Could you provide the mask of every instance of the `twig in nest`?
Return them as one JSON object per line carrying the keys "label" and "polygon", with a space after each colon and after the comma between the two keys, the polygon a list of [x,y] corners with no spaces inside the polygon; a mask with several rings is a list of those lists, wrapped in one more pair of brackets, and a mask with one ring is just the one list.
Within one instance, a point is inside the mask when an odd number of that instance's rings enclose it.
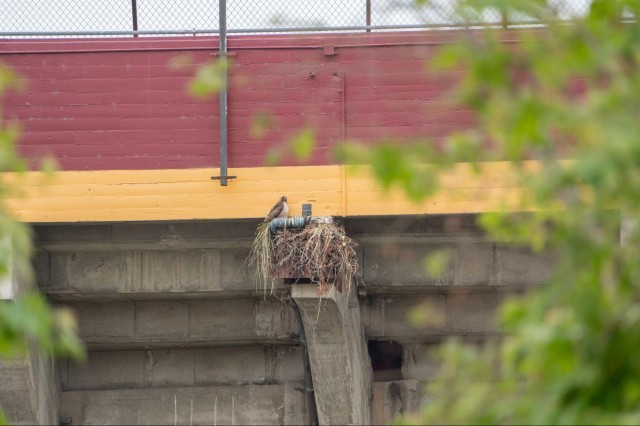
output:
{"label": "twig in nest", "polygon": [[357,245],[354,241],[347,237],[343,228],[331,223],[313,221],[304,228],[284,230],[276,233],[271,244],[271,264],[274,271],[282,273],[289,273],[295,276],[306,277],[319,284],[322,294],[329,284],[334,284],[340,292],[345,287],[349,287],[352,279],[358,272],[358,265],[355,249]]}
{"label": "twig in nest", "polygon": [[343,227],[335,225],[332,221],[325,218],[316,218],[303,228],[291,228],[280,230],[271,235],[267,224],[262,224],[258,227],[247,263],[256,265],[257,269],[256,275],[259,281],[263,283],[264,294],[269,287],[273,293],[275,282],[279,277],[287,276],[309,278],[319,285],[320,294],[324,294],[330,284],[334,284],[340,293],[346,287],[350,289],[352,278],[357,275],[359,268],[355,249],[358,245],[346,235]]}
{"label": "twig in nest", "polygon": [[256,276],[257,282],[263,282],[263,290],[265,294],[269,286],[272,295],[273,293],[275,282],[274,270],[272,268],[272,261],[271,257],[272,249],[272,243],[268,223],[261,223],[257,228],[255,237],[251,248],[249,257],[246,262],[249,265],[256,264]]}

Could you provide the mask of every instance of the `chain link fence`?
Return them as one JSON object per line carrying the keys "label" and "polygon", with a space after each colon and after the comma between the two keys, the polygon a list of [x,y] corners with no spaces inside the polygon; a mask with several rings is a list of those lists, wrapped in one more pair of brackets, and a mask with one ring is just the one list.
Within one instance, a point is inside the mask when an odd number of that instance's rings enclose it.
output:
{"label": "chain link fence", "polygon": [[[219,28],[219,0],[0,0],[0,36],[7,37],[84,36],[129,36],[191,34],[216,34]],[[337,31],[376,31],[423,28],[449,28],[464,23],[452,18],[457,0],[432,0],[420,5],[413,0],[226,0],[226,15],[227,29],[230,34]],[[569,19],[585,14],[592,0],[555,0],[554,4],[561,19]],[[489,11],[479,18],[478,25],[517,25],[532,24],[526,17],[504,16],[497,11]]]}

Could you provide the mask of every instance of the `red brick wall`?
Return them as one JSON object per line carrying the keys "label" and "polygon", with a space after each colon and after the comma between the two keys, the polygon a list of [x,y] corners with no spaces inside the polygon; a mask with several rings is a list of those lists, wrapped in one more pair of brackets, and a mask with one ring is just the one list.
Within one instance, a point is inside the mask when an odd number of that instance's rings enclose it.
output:
{"label": "red brick wall", "polygon": [[[26,155],[37,157],[45,153],[53,153],[64,170],[106,170],[217,167],[219,160],[219,110],[217,96],[200,102],[186,94],[185,86],[194,70],[171,70],[167,63],[178,54],[191,53],[196,64],[215,57],[218,39],[195,37],[151,39],[0,41],[0,59],[28,80],[26,92],[6,94],[2,99],[6,116],[19,120],[24,132],[19,146]],[[426,72],[425,61],[453,34],[438,31],[427,33],[395,33],[348,35],[234,37],[228,41],[233,63],[230,71],[229,104],[229,166],[234,167],[261,166],[270,147],[280,145],[307,124],[316,129],[317,149],[310,164],[328,164],[333,161],[328,154],[330,147],[342,139],[343,132],[350,139],[374,141],[387,137],[401,138],[427,136],[436,142],[453,129],[473,124],[471,112],[449,106],[452,83],[459,77],[456,72],[445,73]],[[250,131],[254,118],[260,112],[268,113],[272,127],[258,138]],[[324,46],[334,46],[336,55],[325,56]]]}

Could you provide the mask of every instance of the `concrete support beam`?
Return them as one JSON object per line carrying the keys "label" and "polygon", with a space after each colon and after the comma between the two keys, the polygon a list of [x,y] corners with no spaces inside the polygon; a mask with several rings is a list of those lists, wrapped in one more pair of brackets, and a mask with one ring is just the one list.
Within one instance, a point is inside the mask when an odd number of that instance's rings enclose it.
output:
{"label": "concrete support beam", "polygon": [[[462,288],[466,287],[485,288],[495,291],[496,287],[526,287],[542,284],[549,279],[555,266],[556,259],[552,252],[536,253],[529,249],[514,245],[505,244],[501,245],[478,238],[458,239],[452,237],[448,239],[438,239],[422,235],[409,237],[366,238],[359,242],[363,277],[369,292],[414,292],[437,291],[450,287]],[[441,275],[437,276],[429,276],[424,265],[424,259],[435,254],[445,255],[448,260]]]}
{"label": "concrete support beam", "polygon": [[295,285],[292,289],[292,296],[300,310],[306,335],[319,421],[321,425],[371,424],[371,400],[372,373],[357,301],[354,294],[340,293],[333,288],[320,298],[317,285]]}
{"label": "concrete support beam", "polygon": [[[34,262],[39,285],[52,300],[71,301],[199,299],[262,296],[263,290],[255,280],[255,268],[245,265],[255,230],[255,222],[235,221],[224,224],[212,222],[169,224],[128,224],[68,226],[49,225],[37,227],[37,254]],[[346,219],[346,226],[350,236],[358,242],[358,256],[368,293],[386,294],[438,292],[448,288],[470,287],[492,291],[506,287],[525,287],[544,283],[554,268],[555,258],[552,253],[535,253],[521,247],[489,241],[473,223],[474,217],[464,215],[451,217],[407,218]],[[423,259],[435,253],[446,254],[449,261],[442,275],[436,277],[426,274]]]}
{"label": "concrete support beam", "polygon": [[79,326],[79,335],[91,350],[112,349],[140,349],[174,347],[230,346],[247,345],[258,343],[291,343],[297,340],[295,321],[290,307],[279,301],[255,299],[234,299],[230,300],[119,302],[85,303],[71,303],[67,305],[75,311]]}
{"label": "concrete support beam", "polygon": [[242,296],[258,294],[264,292],[257,284],[255,277],[255,269],[246,265],[249,248],[232,248],[221,249],[216,248],[180,250],[97,250],[39,251],[34,262],[39,285],[52,298],[58,300],[72,300],[80,298],[98,300],[116,296],[127,297],[136,296],[142,299],[165,298],[177,295],[214,296],[221,294]]}
{"label": "concrete support beam", "polygon": [[[376,296],[372,297],[362,304],[361,312],[366,334],[369,339],[393,339],[401,343],[424,342],[438,342],[446,336],[488,336],[500,334],[502,329],[497,317],[497,311],[504,297],[502,293],[472,292],[451,292],[444,294],[405,295]],[[419,321],[410,321],[412,317],[425,317]]]}
{"label": "concrete support beam", "polygon": [[94,391],[80,391],[62,392],[61,415],[71,417],[73,424],[140,424],[168,425],[219,424],[244,425],[258,424],[263,425],[302,424],[306,417],[302,383],[290,383],[283,385],[210,386],[206,387],[177,387],[134,389],[121,389]]}
{"label": "concrete support beam", "polygon": [[300,346],[252,346],[248,347],[180,349],[137,351],[109,351],[89,352],[87,361],[79,364],[71,360],[64,360],[59,363],[59,377],[63,391],[84,390],[100,390],[120,388],[174,387],[193,386],[267,384],[290,382],[299,382],[304,380],[302,352]]}

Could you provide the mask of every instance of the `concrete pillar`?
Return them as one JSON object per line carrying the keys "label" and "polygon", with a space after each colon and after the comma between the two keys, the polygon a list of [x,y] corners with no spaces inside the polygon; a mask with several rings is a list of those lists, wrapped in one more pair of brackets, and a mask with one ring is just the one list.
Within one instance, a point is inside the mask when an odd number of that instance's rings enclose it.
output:
{"label": "concrete pillar", "polygon": [[355,291],[340,293],[332,287],[320,298],[317,285],[293,285],[292,296],[300,310],[306,335],[316,401],[319,424],[326,425],[371,424],[372,370],[368,354]]}
{"label": "concrete pillar", "polygon": [[29,354],[22,358],[8,360],[0,358],[0,406],[10,424],[40,425],[57,424],[58,420],[57,416],[58,400],[59,392],[55,381],[54,364],[50,357],[45,356],[31,344]]}
{"label": "concrete pillar", "polygon": [[[57,411],[59,393],[55,378],[55,370],[53,360],[42,352],[33,344],[28,344],[28,351],[25,356],[13,359],[0,358],[0,405],[9,424],[58,424]],[[24,291],[25,285],[13,276],[13,279],[7,279],[0,282],[0,303],[10,303]]]}

